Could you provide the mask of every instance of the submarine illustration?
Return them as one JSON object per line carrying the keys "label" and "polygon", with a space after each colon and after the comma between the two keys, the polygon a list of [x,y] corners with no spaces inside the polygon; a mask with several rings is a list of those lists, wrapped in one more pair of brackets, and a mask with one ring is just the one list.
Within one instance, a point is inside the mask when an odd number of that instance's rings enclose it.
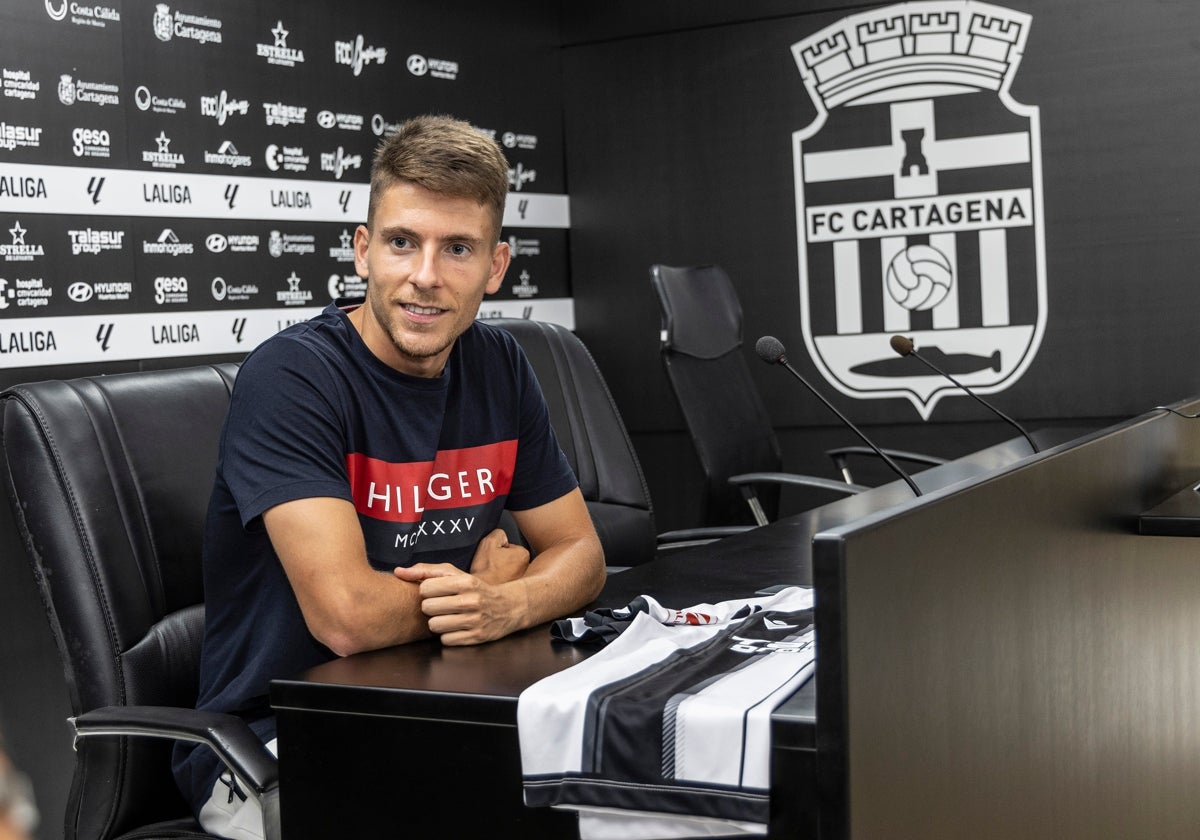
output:
{"label": "submarine illustration", "polygon": [[[965,353],[947,353],[933,345],[921,348],[922,355],[932,363],[951,375],[964,375],[987,369],[999,372],[1001,368],[1001,355],[999,349],[987,356]],[[928,375],[928,369],[920,364],[919,360],[906,356],[875,360],[859,364],[851,368],[851,372],[864,375],[883,377],[909,377],[917,375]]]}

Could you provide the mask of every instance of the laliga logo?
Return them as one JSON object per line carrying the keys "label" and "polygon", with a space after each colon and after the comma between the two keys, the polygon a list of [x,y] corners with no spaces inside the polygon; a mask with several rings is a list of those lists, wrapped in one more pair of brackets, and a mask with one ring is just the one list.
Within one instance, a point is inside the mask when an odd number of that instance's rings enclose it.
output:
{"label": "laliga logo", "polygon": [[[944,379],[891,352],[889,335],[903,332],[977,393],[994,393],[1012,386],[1032,363],[1046,326],[1047,307],[1039,109],[1014,101],[1009,90],[1024,52],[1032,18],[1028,14],[973,0],[933,0],[896,4],[849,16],[792,45],[792,53],[817,113],[812,123],[792,136],[797,208],[801,327],[807,350],[820,373],[843,394],[867,399],[904,398],[927,420],[940,399],[960,393]],[[871,124],[880,140],[863,144],[864,126]],[[971,126],[977,133],[964,137],[960,126]]]}

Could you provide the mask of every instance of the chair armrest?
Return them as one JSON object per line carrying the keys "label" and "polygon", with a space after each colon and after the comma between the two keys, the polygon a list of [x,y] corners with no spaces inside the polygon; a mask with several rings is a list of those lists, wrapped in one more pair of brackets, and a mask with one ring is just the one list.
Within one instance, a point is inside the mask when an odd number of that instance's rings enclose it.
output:
{"label": "chair armrest", "polygon": [[759,483],[768,483],[819,488],[846,495],[851,495],[866,491],[868,487],[836,480],[800,474],[769,472],[757,472],[731,476],[728,482],[740,486],[746,486]]}
{"label": "chair armrest", "polygon": [[178,707],[146,706],[108,706],[89,711],[69,719],[77,738],[106,735],[154,737],[203,743],[211,747],[224,764],[249,786],[260,798],[274,792],[278,785],[278,768],[276,759],[242,719],[232,715]]}
{"label": "chair armrest", "polygon": [[734,525],[730,526],[710,526],[673,530],[659,533],[656,537],[657,549],[659,553],[672,551],[678,549],[709,543],[725,537],[751,530],[758,526],[748,525]]}
{"label": "chair armrest", "polygon": [[775,472],[756,472],[731,476],[727,481],[738,487],[747,503],[757,524],[764,525],[769,521],[757,496],[755,485],[766,483],[817,488],[845,495],[857,494],[869,488],[860,485],[807,475]]}
{"label": "chair armrest", "polygon": [[[864,456],[878,458],[878,453],[866,446],[855,445],[830,449],[825,452],[832,460],[836,469],[840,472],[848,485],[853,481],[848,465],[849,456]],[[883,448],[882,451],[890,458],[928,466],[936,466],[947,463],[948,459],[926,454],[902,450]]]}
{"label": "chair armrest", "polygon": [[[887,448],[882,448],[883,452],[895,459],[899,459],[930,466],[935,466],[947,463],[948,459],[923,453]],[[856,455],[860,455],[877,457],[876,453],[869,447],[856,445],[835,448],[826,450],[826,454],[836,460],[841,456]]]}

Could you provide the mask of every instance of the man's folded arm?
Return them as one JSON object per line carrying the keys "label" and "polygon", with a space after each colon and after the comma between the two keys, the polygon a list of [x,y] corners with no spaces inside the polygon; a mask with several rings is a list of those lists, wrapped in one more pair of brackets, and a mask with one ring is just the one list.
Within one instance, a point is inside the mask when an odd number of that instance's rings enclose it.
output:
{"label": "man's folded arm", "polygon": [[581,492],[577,489],[547,504],[526,511],[513,511],[513,517],[531,547],[533,559],[528,570],[522,578],[507,585],[523,585],[526,591],[527,611],[521,622],[522,627],[529,627],[567,615],[595,599],[605,583],[605,562],[604,553]]}
{"label": "man's folded arm", "polygon": [[340,656],[412,641],[430,635],[427,618],[421,611],[418,585],[372,569],[368,561],[362,532],[354,506],[344,499],[321,497],[292,500],[267,510],[262,516],[269,536],[296,596],[309,631],[320,642]]}

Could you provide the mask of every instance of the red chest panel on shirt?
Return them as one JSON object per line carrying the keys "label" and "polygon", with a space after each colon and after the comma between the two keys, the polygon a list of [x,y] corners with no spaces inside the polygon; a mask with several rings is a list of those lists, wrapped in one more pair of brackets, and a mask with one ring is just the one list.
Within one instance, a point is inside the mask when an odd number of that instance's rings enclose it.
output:
{"label": "red chest panel on shirt", "polygon": [[350,453],[346,457],[351,492],[358,512],[374,519],[393,522],[419,522],[424,510],[446,510],[479,506],[508,494],[513,479],[518,441],[510,440],[482,446],[439,451],[433,461],[394,463],[368,457],[360,453]]}

